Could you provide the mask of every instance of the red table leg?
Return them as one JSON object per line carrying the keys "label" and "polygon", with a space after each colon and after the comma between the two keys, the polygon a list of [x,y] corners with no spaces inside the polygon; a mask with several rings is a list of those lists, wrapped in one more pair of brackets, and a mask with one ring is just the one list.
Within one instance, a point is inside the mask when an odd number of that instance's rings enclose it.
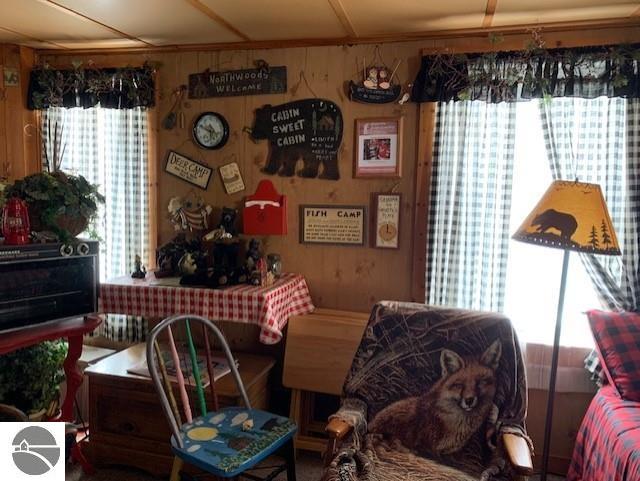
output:
{"label": "red table leg", "polygon": [[74,422],[74,417],[73,410],[76,392],[82,383],[83,377],[77,366],[77,362],[81,356],[82,350],[82,344],[83,338],[80,334],[79,336],[70,336],[68,339],[68,353],[63,365],[66,378],[66,395],[61,410],[61,416],[60,421],[69,422]]}

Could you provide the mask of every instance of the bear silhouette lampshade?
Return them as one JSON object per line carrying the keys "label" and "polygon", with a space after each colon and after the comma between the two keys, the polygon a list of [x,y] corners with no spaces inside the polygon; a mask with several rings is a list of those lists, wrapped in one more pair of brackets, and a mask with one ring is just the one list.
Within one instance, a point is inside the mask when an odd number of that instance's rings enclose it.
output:
{"label": "bear silhouette lampshade", "polygon": [[557,180],[552,183],[536,206],[513,236],[514,240],[555,248],[605,255],[621,255],[616,235],[599,185],[574,181],[565,181]]}

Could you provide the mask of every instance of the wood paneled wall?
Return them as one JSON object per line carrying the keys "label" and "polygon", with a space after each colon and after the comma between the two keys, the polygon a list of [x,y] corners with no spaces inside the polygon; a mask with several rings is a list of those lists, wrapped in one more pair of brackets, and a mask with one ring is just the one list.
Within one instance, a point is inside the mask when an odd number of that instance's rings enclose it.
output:
{"label": "wood paneled wall", "polygon": [[[373,61],[377,46],[372,45],[326,46],[256,50],[239,50],[184,52],[116,53],[79,56],[68,54],[44,54],[40,58],[55,66],[69,66],[72,60],[92,61],[99,66],[139,65],[146,61],[157,62],[160,99],[154,118],[160,122],[172,106],[171,91],[186,82],[189,74],[209,69],[221,70],[251,67],[256,59],[262,59],[274,66],[287,65],[289,86],[287,94],[196,100],[185,99],[185,128],[168,131],[156,127],[155,157],[158,165],[158,241],[163,244],[174,235],[165,210],[169,197],[188,194],[189,185],[161,171],[167,150],[172,149],[215,167],[231,161],[238,161],[247,187],[245,192],[229,196],[225,193],[217,172],[204,196],[215,208],[239,205],[245,194],[253,192],[260,178],[271,178],[278,189],[289,197],[289,235],[264,239],[265,251],[281,253],[285,270],[303,273],[308,280],[315,303],[323,307],[367,311],[376,300],[387,299],[423,301],[424,297],[424,234],[426,202],[424,188],[430,163],[429,139],[433,134],[432,108],[423,107],[421,116],[415,104],[364,105],[350,102],[345,94],[344,83],[360,76],[363,60]],[[267,156],[267,142],[253,143],[243,128],[252,126],[254,109],[268,103],[275,104],[316,96],[327,98],[340,105],[345,121],[344,139],[339,157],[341,179],[337,182],[315,179],[268,177],[259,172]],[[306,203],[369,204],[371,192],[389,191],[394,187],[403,194],[401,244],[399,250],[384,250],[365,247],[305,246],[298,242],[298,205]],[[353,125],[356,118],[390,116],[404,116],[404,138],[403,177],[398,181],[353,179]],[[506,34],[497,44],[484,34],[454,38],[383,44],[378,47],[383,60],[390,66],[398,59],[403,60],[397,74],[404,85],[413,81],[419,66],[421,52],[448,51],[461,52],[525,48],[531,40],[530,34]],[[556,47],[634,42],[640,40],[638,27],[624,28],[595,28],[589,31],[554,31],[543,34],[549,48]],[[218,111],[228,119],[231,129],[230,141],[218,152],[207,152],[194,146],[190,139],[190,124],[204,110]],[[299,77],[302,71],[309,87]],[[421,197],[416,200],[416,186]]]}
{"label": "wood paneled wall", "polygon": [[[16,179],[37,171],[39,167],[38,136],[36,126],[36,113],[26,109],[26,95],[29,78],[29,73],[34,63],[34,52],[31,48],[7,44],[0,44],[0,178]],[[19,75],[19,82],[17,86],[5,85],[3,72],[5,68],[16,69]]]}
{"label": "wood paneled wall", "polygon": [[[173,102],[171,93],[178,85],[187,83],[188,75],[208,69],[221,70],[252,67],[255,60],[263,59],[273,66],[284,65],[288,68],[288,92],[284,94],[196,100],[185,99],[185,128],[168,131],[163,129],[157,130],[158,192],[159,242],[164,243],[175,235],[168,220],[166,207],[170,198],[176,195],[187,195],[191,189],[190,185],[163,172],[162,167],[167,150],[172,149],[215,167],[233,161],[238,161],[247,189],[244,193],[226,195],[217,170],[207,192],[194,189],[217,209],[223,206],[239,206],[244,196],[253,193],[260,179],[270,178],[280,192],[288,196],[288,236],[263,238],[264,251],[281,253],[285,270],[302,273],[307,279],[315,302],[318,306],[363,311],[368,311],[373,303],[381,299],[409,300],[411,296],[412,233],[417,133],[417,106],[413,104],[362,105],[349,101],[345,92],[344,83],[360,76],[364,57],[369,62],[374,59],[374,46],[336,46],[252,51],[235,51],[166,53],[143,56],[91,56],[97,65],[138,64],[146,60],[160,62],[158,81],[160,90],[159,121],[169,110]],[[345,125],[342,145],[339,155],[340,181],[267,176],[261,173],[268,151],[268,142],[254,143],[242,128],[252,126],[254,110],[266,104],[277,104],[316,96],[329,99],[341,106]],[[369,205],[371,192],[389,191],[394,187],[403,194],[401,243],[399,251],[365,247],[309,246],[298,243],[298,205],[306,203],[360,204]],[[402,179],[352,179],[354,118],[404,116],[404,150]],[[191,141],[191,123],[197,115],[206,110],[218,111],[228,119],[231,132],[229,142],[220,151],[210,152],[197,148]],[[402,60],[397,77],[404,83],[412,82],[419,65],[419,43],[380,45],[380,55],[391,68],[397,58]],[[53,65],[66,65],[76,57],[59,56],[45,58]],[[301,77],[301,71],[309,85]]]}

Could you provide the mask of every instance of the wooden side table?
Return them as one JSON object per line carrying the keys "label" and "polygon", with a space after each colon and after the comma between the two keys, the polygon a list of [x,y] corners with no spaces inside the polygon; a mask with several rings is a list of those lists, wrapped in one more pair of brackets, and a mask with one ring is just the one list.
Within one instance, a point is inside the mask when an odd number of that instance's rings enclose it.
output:
{"label": "wooden side table", "polygon": [[369,318],[369,313],[364,313],[318,308],[313,313],[290,317],[287,333],[283,375],[283,385],[292,389],[291,399],[290,416],[300,428],[295,440],[296,448],[320,452],[326,449],[326,440],[307,435],[307,418],[303,414],[306,410],[304,404],[309,402],[309,394],[314,393],[322,393],[340,396],[345,378],[347,374]]}
{"label": "wooden side table", "polygon": [[76,392],[82,383],[83,376],[78,369],[77,362],[81,355],[83,336],[98,327],[103,320],[95,314],[84,318],[72,318],[33,326],[8,332],[0,335],[0,355],[6,354],[19,349],[35,345],[45,341],[49,341],[64,338],[68,339],[68,353],[63,365],[67,384],[67,390],[61,409],[60,421],[73,422],[73,406]]}
{"label": "wooden side table", "polygon": [[[89,415],[91,430],[88,451],[93,463],[97,465],[117,464],[136,467],[158,476],[167,476],[171,471],[173,456],[169,443],[171,434],[157,394],[149,378],[131,374],[126,371],[145,359],[145,344],[138,344],[109,357],[84,370],[89,380]],[[269,357],[243,353],[234,353],[239,363],[239,371],[252,406],[259,409],[266,409],[269,401],[268,376],[276,361]],[[216,389],[221,407],[242,404],[242,398],[231,375],[227,375],[216,382]],[[211,406],[210,391],[206,389],[207,405]],[[196,399],[194,390],[193,395],[192,399]]]}

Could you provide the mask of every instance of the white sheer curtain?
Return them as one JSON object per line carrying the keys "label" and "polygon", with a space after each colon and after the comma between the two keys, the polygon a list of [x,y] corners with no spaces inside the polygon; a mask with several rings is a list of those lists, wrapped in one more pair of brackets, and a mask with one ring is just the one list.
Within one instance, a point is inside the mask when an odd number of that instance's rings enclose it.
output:
{"label": "white sheer curtain", "polygon": [[[98,184],[106,199],[93,228],[100,241],[100,280],[131,274],[135,255],[140,255],[143,260],[148,258],[149,239],[148,170],[148,139],[147,112],[141,109],[105,109],[97,107],[88,109],[76,108],[51,108],[43,111],[42,118],[43,125],[62,125],[64,153],[61,167],[63,171],[85,176],[91,183]],[[137,341],[143,338],[146,327],[141,319],[121,316],[110,316],[101,328],[101,334],[113,340]],[[45,146],[51,144],[45,139]]]}

